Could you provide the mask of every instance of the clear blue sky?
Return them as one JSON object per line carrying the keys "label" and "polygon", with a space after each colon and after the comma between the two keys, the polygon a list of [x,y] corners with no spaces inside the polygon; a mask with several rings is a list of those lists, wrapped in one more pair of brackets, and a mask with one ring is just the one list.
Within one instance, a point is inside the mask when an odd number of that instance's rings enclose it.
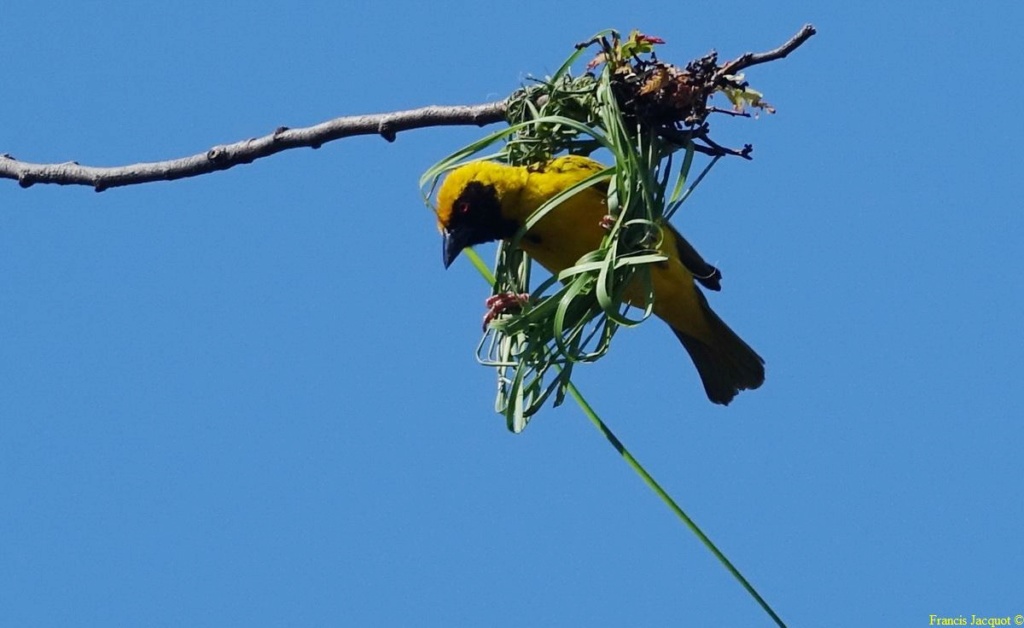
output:
{"label": "clear blue sky", "polygon": [[[639,28],[668,40],[661,56],[680,63],[716,47],[725,57],[776,46],[809,21],[820,33],[789,59],[748,72],[780,113],[756,121],[716,120],[721,142],[755,144],[755,160],[721,163],[683,211],[679,225],[726,277],[712,304],[767,360],[768,382],[724,409],[707,403],[688,357],[657,321],[618,335],[610,358],[578,371],[578,383],[610,425],[792,626],[927,625],[929,615],[1024,614],[1024,493],[1021,370],[1024,365],[1024,222],[1021,203],[1021,3],[892,3],[631,3],[598,1],[543,7],[519,3],[297,5],[265,2],[234,10],[211,3],[6,3],[0,30],[0,151],[28,161],[111,165],[188,155],[222,143],[344,115],[500,99],[529,75],[554,71],[576,42],[605,27]],[[484,131],[442,128],[405,133],[393,145],[372,137],[345,140],[200,178],[107,191],[0,183],[0,626],[350,625],[354,626],[771,625],[755,603],[626,466],[572,404],[544,412],[516,437],[493,412],[494,374],[474,362],[486,288],[467,262],[443,271],[437,229],[418,196],[417,178],[431,163]]]}

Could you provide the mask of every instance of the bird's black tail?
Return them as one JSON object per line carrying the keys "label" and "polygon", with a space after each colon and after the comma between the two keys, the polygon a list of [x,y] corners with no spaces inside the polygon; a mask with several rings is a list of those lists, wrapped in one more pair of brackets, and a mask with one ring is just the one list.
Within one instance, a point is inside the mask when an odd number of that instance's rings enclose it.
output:
{"label": "bird's black tail", "polygon": [[714,403],[726,405],[742,390],[755,389],[763,384],[765,377],[764,360],[748,345],[741,339],[713,312],[701,294],[706,318],[713,332],[713,342],[707,343],[673,329],[679,339],[695,364],[709,399]]}

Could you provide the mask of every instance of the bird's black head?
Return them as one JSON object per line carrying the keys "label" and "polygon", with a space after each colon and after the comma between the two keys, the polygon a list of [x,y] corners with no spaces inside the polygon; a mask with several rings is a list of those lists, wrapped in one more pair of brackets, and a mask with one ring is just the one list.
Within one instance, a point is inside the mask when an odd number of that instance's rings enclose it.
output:
{"label": "bird's black head", "polygon": [[474,245],[512,237],[518,229],[518,223],[502,216],[500,199],[494,186],[471,179],[459,192],[456,198],[446,206],[445,189],[439,195],[440,202],[439,214],[443,237],[443,260],[445,268],[449,267],[463,249]]}

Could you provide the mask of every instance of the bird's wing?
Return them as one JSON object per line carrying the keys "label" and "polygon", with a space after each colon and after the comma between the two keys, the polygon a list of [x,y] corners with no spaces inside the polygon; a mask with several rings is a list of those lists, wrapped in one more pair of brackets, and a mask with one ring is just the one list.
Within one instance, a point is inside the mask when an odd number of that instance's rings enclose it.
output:
{"label": "bird's wing", "polygon": [[694,277],[699,283],[709,290],[720,291],[722,275],[719,269],[705,261],[692,245],[670,224],[664,224],[674,238],[678,255],[683,265]]}

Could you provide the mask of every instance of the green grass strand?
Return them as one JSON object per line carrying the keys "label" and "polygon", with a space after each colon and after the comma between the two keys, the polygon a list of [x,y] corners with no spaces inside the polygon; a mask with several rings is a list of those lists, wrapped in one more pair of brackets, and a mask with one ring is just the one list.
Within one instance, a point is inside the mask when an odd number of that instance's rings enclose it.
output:
{"label": "green grass strand", "polygon": [[573,383],[568,382],[568,391],[587,417],[619,453],[627,463],[676,515],[747,591],[780,628],[786,628],[785,624],[765,600],[724,554],[661,486],[647,471],[596,413]]}

